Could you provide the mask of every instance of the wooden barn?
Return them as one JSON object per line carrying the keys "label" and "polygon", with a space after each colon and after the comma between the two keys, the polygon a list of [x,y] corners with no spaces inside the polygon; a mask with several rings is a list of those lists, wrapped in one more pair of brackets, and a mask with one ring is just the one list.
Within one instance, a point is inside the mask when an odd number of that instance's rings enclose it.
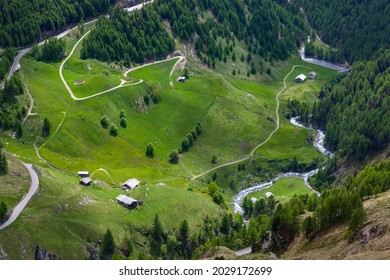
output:
{"label": "wooden barn", "polygon": [[132,209],[137,207],[141,204],[138,201],[133,198],[121,194],[116,198],[117,202],[127,208]]}
{"label": "wooden barn", "polygon": [[136,187],[140,184],[140,181],[136,180],[138,179],[132,178],[128,180],[122,185],[122,189],[130,190]]}
{"label": "wooden barn", "polygon": [[295,82],[304,82],[306,80],[306,76],[304,74],[300,74],[295,78]]}
{"label": "wooden barn", "polygon": [[87,177],[83,177],[79,182],[80,184],[86,186],[90,186],[92,182],[91,178]]}

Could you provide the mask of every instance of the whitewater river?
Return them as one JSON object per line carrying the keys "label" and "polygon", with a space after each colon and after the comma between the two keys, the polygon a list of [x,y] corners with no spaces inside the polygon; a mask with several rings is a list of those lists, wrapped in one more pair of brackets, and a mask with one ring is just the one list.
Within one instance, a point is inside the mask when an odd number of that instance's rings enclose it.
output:
{"label": "whitewater river", "polygon": [[[311,187],[308,181],[309,178],[318,172],[318,168],[310,171],[302,173],[289,172],[280,174],[278,175],[270,181],[261,183],[242,190],[234,197],[232,205],[235,213],[245,214],[242,206],[243,199],[248,195],[255,192],[266,189],[271,188],[276,181],[282,178],[298,177],[302,178],[306,186],[315,192],[319,195],[321,194]],[[321,130],[310,127],[298,122],[298,117],[290,119],[290,123],[298,127],[315,130],[317,134],[313,144],[321,153],[328,157],[333,157],[334,155],[331,151],[327,150],[324,145],[324,141],[325,135]]]}
{"label": "whitewater river", "polygon": [[313,64],[319,65],[330,69],[338,70],[338,71],[342,72],[350,70],[350,68],[342,66],[342,65],[335,64],[324,60],[320,60],[318,59],[305,57],[305,48],[306,47],[302,46],[299,51],[299,54],[302,60],[310,63]]}

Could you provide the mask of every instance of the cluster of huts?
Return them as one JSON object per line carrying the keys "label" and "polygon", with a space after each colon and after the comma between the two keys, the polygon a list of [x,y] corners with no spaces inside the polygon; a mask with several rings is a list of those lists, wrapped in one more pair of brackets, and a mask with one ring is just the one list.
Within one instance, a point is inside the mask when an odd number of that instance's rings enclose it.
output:
{"label": "cluster of huts", "polygon": [[[297,77],[296,75],[295,82],[304,82],[306,79],[307,78],[306,75],[302,74],[299,74]],[[313,71],[308,73],[308,78],[311,79],[316,79],[317,75],[316,72]]]}
{"label": "cluster of huts", "polygon": [[[265,194],[265,198],[268,199],[272,196],[274,196],[272,192],[266,192]],[[252,196],[251,201],[252,203],[256,203],[258,200],[257,198],[253,197]]]}
{"label": "cluster of huts", "polygon": [[[125,207],[130,209],[137,208],[144,203],[135,199],[123,194],[120,195],[116,197],[117,202]],[[90,186],[92,182],[92,180],[90,177],[89,171],[80,171],[76,174],[80,177],[79,183],[84,186]],[[139,186],[140,182],[136,178],[132,178],[123,183],[121,188],[124,190],[128,191],[135,188],[135,187]]]}

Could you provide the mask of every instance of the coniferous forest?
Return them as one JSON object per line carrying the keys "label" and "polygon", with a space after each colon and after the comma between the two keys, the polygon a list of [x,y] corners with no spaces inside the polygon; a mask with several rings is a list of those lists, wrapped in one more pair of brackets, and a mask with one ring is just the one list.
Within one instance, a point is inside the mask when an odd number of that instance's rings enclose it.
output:
{"label": "coniferous forest", "polygon": [[296,2],[303,7],[311,26],[315,29],[323,41],[340,50],[342,56],[349,62],[360,60],[373,58],[374,53],[382,48],[388,48],[390,45],[390,5],[388,0],[370,0],[350,1],[328,0],[297,0]]}
{"label": "coniferous forest", "polygon": [[390,140],[390,116],[389,112],[390,104],[390,51],[386,50],[375,59],[370,61],[361,61],[354,63],[349,76],[344,78],[339,82],[328,84],[320,93],[320,101],[313,108],[311,121],[316,125],[325,129],[326,133],[325,143],[331,148],[339,152],[340,156],[345,156],[357,160],[363,160],[366,156],[380,151],[387,147]]}
{"label": "coniferous forest", "polygon": [[86,18],[99,16],[104,13],[108,12],[109,7],[116,3],[116,0],[22,0],[0,0],[0,47],[20,47],[34,43],[45,37],[45,34],[51,34],[57,31],[64,29],[67,25],[77,23]]}
{"label": "coniferous forest", "polygon": [[174,50],[175,43],[166,32],[158,15],[154,9],[147,7],[136,13],[130,15],[121,8],[117,7],[113,9],[110,19],[100,18],[95,29],[91,31],[91,33],[83,42],[83,48],[81,52],[81,58],[96,58],[103,61],[124,61],[125,66],[129,67],[133,63],[142,63],[146,59],[160,59],[168,53]]}
{"label": "coniferous forest", "polygon": [[[216,59],[221,61],[232,55],[232,51],[237,39],[244,41],[250,53],[264,57],[267,61],[287,59],[299,46],[308,30],[302,18],[293,14],[292,12],[272,1],[266,0],[261,2],[255,1],[221,0],[173,0],[163,1],[157,0],[154,6],[146,7],[140,12],[128,17],[125,12],[115,9],[110,20],[101,19],[97,27],[85,41],[83,45],[82,58],[97,58],[104,61],[116,61],[123,60],[127,66],[132,62],[138,63],[148,59],[160,58],[173,50],[174,46],[173,42],[169,37],[163,27],[162,21],[168,21],[174,37],[185,43],[191,43],[195,45],[195,49],[200,59],[210,67],[215,66]],[[246,16],[245,10],[249,11],[250,17]],[[251,58],[247,57],[249,63]]]}

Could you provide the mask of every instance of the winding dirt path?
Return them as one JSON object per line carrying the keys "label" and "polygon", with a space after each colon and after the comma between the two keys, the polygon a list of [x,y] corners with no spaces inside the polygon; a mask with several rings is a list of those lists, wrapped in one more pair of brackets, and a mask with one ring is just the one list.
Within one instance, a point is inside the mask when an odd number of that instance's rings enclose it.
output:
{"label": "winding dirt path", "polygon": [[[145,82],[141,79],[135,83],[127,84],[126,85],[127,81],[122,79],[119,85],[110,89],[100,92],[91,95],[86,97],[76,97],[72,90],[66,81],[63,75],[63,68],[66,63],[72,56],[74,52],[79,44],[92,30],[92,28],[82,36],[76,43],[73,47],[70,53],[63,61],[60,66],[59,70],[59,74],[62,81],[69,94],[73,100],[80,101],[89,99],[115,90],[124,87],[134,86]],[[175,59],[179,59],[175,64],[172,69],[170,73],[170,77],[172,76],[173,72],[179,63],[186,64],[186,58],[183,56],[175,56],[173,57],[159,61],[145,64],[133,68],[125,72],[124,75],[125,77],[131,72],[139,69],[145,67],[161,63]]]}
{"label": "winding dirt path", "polygon": [[126,81],[125,80],[121,80],[120,84],[117,86],[113,88],[85,97],[80,98],[75,96],[73,92],[66,81],[63,75],[63,70],[64,66],[66,63],[72,56],[74,52],[79,44],[92,30],[93,29],[91,29],[82,36],[76,43],[72,49],[70,53],[63,61],[60,66],[59,70],[59,74],[64,85],[72,99],[78,101],[86,100],[106,93],[110,92],[122,87],[128,86],[132,86],[137,85],[143,82],[143,80],[141,80],[135,83],[125,85]]}
{"label": "winding dirt path", "polygon": [[90,177],[92,178],[96,172],[102,172],[106,174],[111,180],[113,184],[117,184],[117,183],[112,177],[106,169],[102,168],[99,168],[97,169],[92,172]]}
{"label": "winding dirt path", "polygon": [[209,173],[227,166],[233,165],[251,159],[256,151],[262,146],[268,142],[272,137],[279,129],[280,125],[280,120],[279,111],[280,103],[279,98],[282,93],[287,89],[286,80],[289,75],[294,71],[296,67],[299,67],[308,68],[302,65],[294,65],[289,73],[284,77],[283,82],[283,89],[280,90],[277,95],[275,99],[277,104],[275,109],[276,117],[276,126],[275,128],[264,141],[257,145],[250,153],[247,157],[237,160],[220,165],[210,169],[198,175],[194,175],[190,180],[194,180],[205,175]]}

